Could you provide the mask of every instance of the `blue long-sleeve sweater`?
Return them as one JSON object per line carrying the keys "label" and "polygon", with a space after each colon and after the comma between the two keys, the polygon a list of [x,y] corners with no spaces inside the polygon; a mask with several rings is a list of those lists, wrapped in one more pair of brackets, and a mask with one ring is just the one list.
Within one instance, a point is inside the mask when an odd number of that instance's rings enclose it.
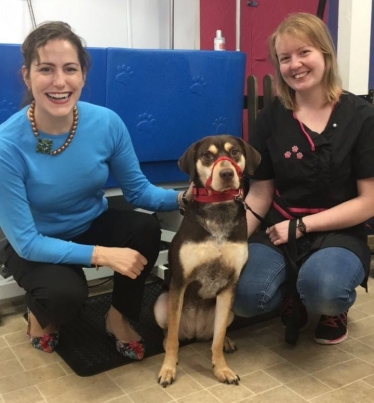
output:
{"label": "blue long-sleeve sweater", "polygon": [[[119,184],[126,200],[132,204],[146,209],[164,211],[177,209],[177,192],[171,189],[166,190],[151,184],[142,173],[127,128],[117,114],[106,108],[83,102],[78,102],[79,120],[75,135],[69,147],[59,155],[53,156],[36,152],[36,140],[26,114],[27,106],[15,114],[0,126],[0,226],[8,240],[19,255],[28,260],[55,263],[68,263],[90,265],[94,245],[79,245],[68,240],[88,229],[92,221],[108,208],[103,189],[110,170]],[[66,140],[69,133],[53,136],[39,131],[39,137],[53,140],[53,151],[61,146]]]}

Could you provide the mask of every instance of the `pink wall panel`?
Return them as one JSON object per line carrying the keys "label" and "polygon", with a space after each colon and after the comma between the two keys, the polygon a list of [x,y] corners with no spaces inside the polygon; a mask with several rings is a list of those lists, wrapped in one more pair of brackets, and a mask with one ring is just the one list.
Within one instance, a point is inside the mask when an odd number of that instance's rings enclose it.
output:
{"label": "pink wall panel", "polygon": [[221,30],[226,40],[226,50],[235,50],[235,27],[236,23],[235,18],[236,13],[235,0],[200,0],[200,48],[203,50],[214,50],[214,38],[217,30]]}
{"label": "pink wall panel", "polygon": [[[286,15],[292,12],[307,12],[316,14],[318,6],[318,0],[257,0],[257,7],[249,7],[246,0],[241,0],[241,33],[240,50],[247,54],[246,75],[255,74],[261,82],[264,74],[272,73],[273,69],[267,59],[267,38]],[[200,0],[200,43],[201,49],[208,50],[212,50],[216,30],[221,29],[226,40],[226,50],[235,50],[236,0]],[[260,88],[262,93],[262,85]]]}
{"label": "pink wall panel", "polygon": [[[287,14],[294,12],[308,12],[313,14],[317,13],[319,0],[257,0],[257,7],[249,7],[246,0],[240,0],[241,14],[241,31],[240,50],[245,53],[247,57],[246,66],[246,77],[253,74],[257,77],[259,85],[259,94],[263,94],[262,81],[264,75],[274,73],[273,68],[268,59],[267,42],[268,37]],[[236,46],[235,42],[236,24],[236,0],[200,0],[200,48],[206,50],[213,50],[215,33],[217,29],[221,29],[226,40],[226,50],[235,50]],[[243,127],[247,128],[247,119],[244,113],[243,122]],[[242,137],[247,138],[246,129]]]}

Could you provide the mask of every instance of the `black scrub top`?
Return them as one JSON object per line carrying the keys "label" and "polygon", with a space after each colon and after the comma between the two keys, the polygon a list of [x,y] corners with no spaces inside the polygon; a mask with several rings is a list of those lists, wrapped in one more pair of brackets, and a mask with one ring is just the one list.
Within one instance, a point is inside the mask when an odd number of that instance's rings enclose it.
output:
{"label": "black scrub top", "polygon": [[[334,108],[324,131],[320,134],[314,132],[297,120],[292,111],[285,108],[278,99],[259,113],[253,132],[250,136],[249,143],[260,152],[262,159],[260,164],[252,178],[258,180],[274,179],[276,191],[274,202],[265,220],[274,224],[291,218],[295,218],[330,208],[357,196],[357,180],[374,177],[374,107],[364,100],[348,92],[343,92]],[[334,246],[347,248],[356,254],[362,262],[368,275],[370,267],[370,251],[367,245],[367,235],[364,223],[353,227],[338,231],[310,233],[298,239],[299,259],[301,261],[318,249]],[[250,242],[261,242],[280,250],[271,243],[263,230],[251,237]],[[367,277],[362,285],[366,286]]]}

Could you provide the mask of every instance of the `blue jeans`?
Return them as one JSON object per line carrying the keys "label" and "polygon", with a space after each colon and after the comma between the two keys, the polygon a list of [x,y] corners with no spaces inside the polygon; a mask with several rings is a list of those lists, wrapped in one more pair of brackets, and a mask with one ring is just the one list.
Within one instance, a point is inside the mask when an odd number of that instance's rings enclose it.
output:
{"label": "blue jeans", "polygon": [[[309,257],[302,265],[299,272],[297,283],[297,289],[302,302],[309,312],[328,315],[337,315],[349,309],[355,301],[356,297],[355,288],[361,284],[365,276],[364,266],[355,254],[347,249],[338,247],[330,247],[319,250]],[[281,253],[267,246],[257,243],[250,243],[249,248],[249,259],[242,273],[237,286],[233,310],[235,314],[239,316],[250,317],[270,312],[278,307],[283,296],[291,289],[287,281],[285,261]]]}

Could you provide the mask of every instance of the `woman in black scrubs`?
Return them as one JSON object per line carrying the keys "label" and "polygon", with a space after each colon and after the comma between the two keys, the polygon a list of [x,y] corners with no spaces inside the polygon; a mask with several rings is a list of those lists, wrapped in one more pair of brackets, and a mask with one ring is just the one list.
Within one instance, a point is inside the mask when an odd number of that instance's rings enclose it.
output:
{"label": "woman in black scrubs", "polygon": [[[356,300],[356,286],[366,287],[370,263],[370,256],[364,222],[374,215],[374,108],[364,100],[342,89],[339,76],[334,46],[327,28],[320,19],[310,14],[290,14],[278,27],[269,39],[270,55],[276,70],[278,98],[258,115],[254,131],[250,135],[250,143],[261,153],[262,161],[250,183],[250,189],[246,199],[247,204],[270,224],[262,225],[258,233],[259,221],[251,212],[247,212],[249,243],[249,259],[238,284],[234,310],[237,315],[249,317],[272,311],[282,302],[281,320],[286,325],[296,300],[291,296],[296,284],[289,281],[289,259],[283,255],[285,245],[296,242],[297,248],[295,260],[299,269],[296,282],[297,293],[301,301],[299,327],[304,327],[308,321],[308,312],[321,315],[315,333],[315,341],[321,344],[337,344],[347,339],[347,312]],[[296,226],[288,235],[291,220]]]}

